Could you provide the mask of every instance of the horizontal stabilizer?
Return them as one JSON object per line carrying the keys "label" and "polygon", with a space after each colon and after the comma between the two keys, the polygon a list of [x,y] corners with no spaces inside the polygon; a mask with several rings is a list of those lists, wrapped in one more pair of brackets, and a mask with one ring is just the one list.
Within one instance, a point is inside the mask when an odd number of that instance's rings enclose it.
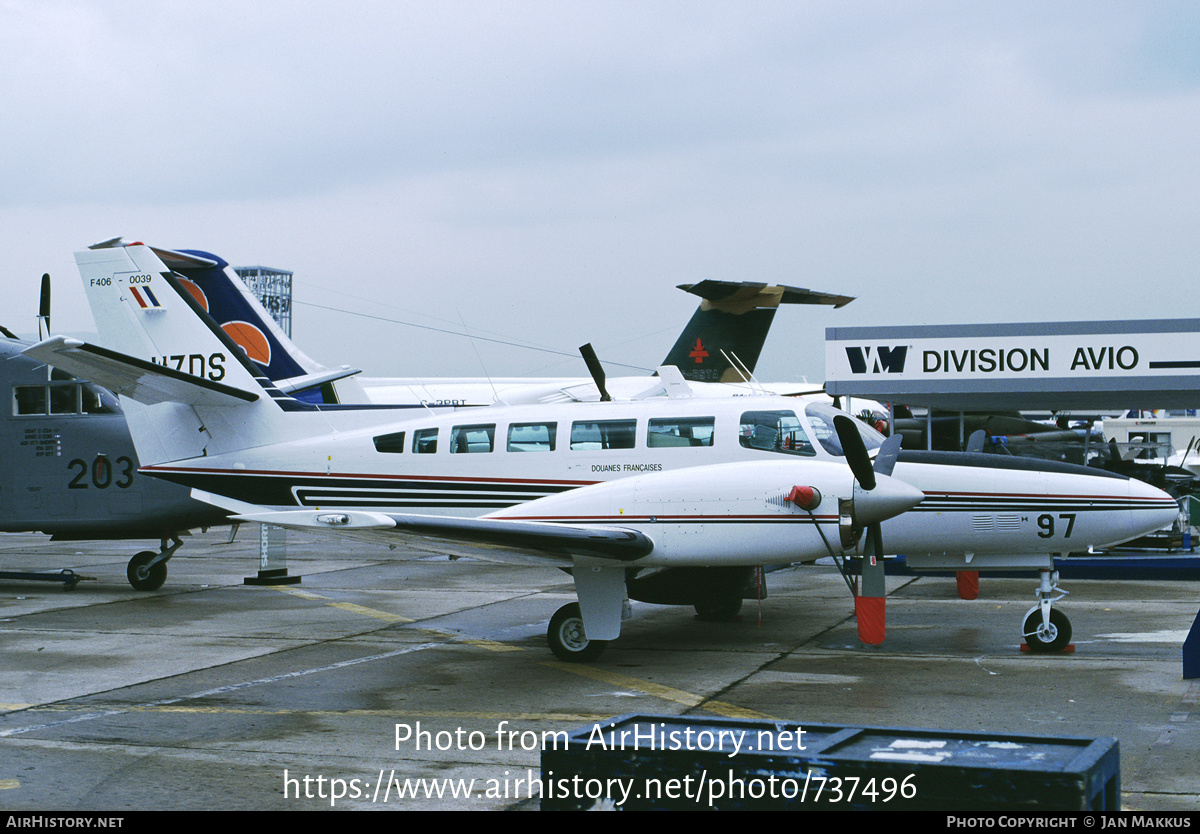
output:
{"label": "horizontal stabilizer", "polygon": [[700,305],[660,365],[677,366],[685,379],[694,382],[740,383],[748,381],[753,373],[776,312],[781,304],[824,304],[840,307],[852,301],[852,297],[816,292],[799,288],[761,283],[708,280],[693,284],[679,285],[679,288],[702,298]]}
{"label": "horizontal stabilizer", "polygon": [[149,247],[168,268],[175,270],[194,268],[213,268],[219,265],[217,261],[194,253],[163,249],[155,247]]}
{"label": "horizontal stabilizer", "polygon": [[361,373],[360,369],[346,367],[338,369],[333,369],[277,381],[273,384],[283,393],[290,394],[315,388],[325,384],[350,377]]}
{"label": "horizontal stabilizer", "polygon": [[693,284],[678,285],[679,289],[701,297],[712,304],[712,309],[733,312],[759,307],[775,307],[781,304],[824,304],[839,308],[853,301],[855,297],[820,292],[782,285],[770,285],[763,283],[706,280]]}
{"label": "horizontal stabilizer", "polygon": [[[218,261],[192,253],[182,252],[154,247],[148,247],[170,269],[205,267],[209,268],[218,266]],[[89,250],[115,249],[137,244],[126,243],[122,237],[116,237],[89,246]]]}
{"label": "horizontal stabilizer", "polygon": [[22,353],[71,374],[108,388],[116,393],[148,405],[171,402],[193,405],[229,406],[253,402],[260,398],[261,392],[248,391],[123,354],[65,336],[56,336],[29,347]]}

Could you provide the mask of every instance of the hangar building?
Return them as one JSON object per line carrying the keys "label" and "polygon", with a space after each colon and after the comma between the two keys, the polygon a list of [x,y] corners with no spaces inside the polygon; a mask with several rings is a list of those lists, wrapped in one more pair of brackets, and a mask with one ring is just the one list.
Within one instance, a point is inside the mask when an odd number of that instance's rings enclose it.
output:
{"label": "hangar building", "polygon": [[1161,320],[826,328],[826,391],[831,395],[867,397],[953,411],[1021,410],[1048,409],[1058,411],[1147,408],[1196,408],[1200,401],[1200,319],[1169,319]]}

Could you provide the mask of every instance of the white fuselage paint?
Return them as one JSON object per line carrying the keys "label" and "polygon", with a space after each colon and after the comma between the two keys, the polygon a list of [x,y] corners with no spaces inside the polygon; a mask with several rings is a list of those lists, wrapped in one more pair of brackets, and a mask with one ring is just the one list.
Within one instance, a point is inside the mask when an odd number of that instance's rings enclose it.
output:
{"label": "white fuselage paint", "polygon": [[[370,419],[371,412],[317,412],[286,415],[336,430],[288,442],[146,467],[148,471],[213,492],[278,509],[364,510],[438,515],[523,517],[519,504],[595,484],[653,473],[682,473],[678,477],[645,479],[654,491],[632,502],[623,490],[620,502],[583,512],[566,494],[553,503],[539,502],[537,520],[629,525],[633,516],[661,526],[671,516],[680,536],[703,529],[705,550],[727,553],[738,544],[735,524],[724,527],[712,520],[718,492],[727,496],[718,514],[727,517],[785,513],[808,521],[808,514],[782,500],[791,486],[813,485],[833,491],[815,511],[831,544],[837,548],[837,497],[849,498],[848,475],[829,423],[832,412],[823,406],[780,397],[756,396],[710,400],[694,398],[604,403],[493,407],[433,413],[387,425],[358,428],[347,421]],[[887,552],[1056,553],[1119,542],[1172,523],[1179,509],[1166,493],[1141,482],[1078,469],[1070,472],[1022,470],[900,461],[894,477],[926,493],[920,506],[883,524]],[[811,483],[834,475],[783,475],[755,490],[739,484],[737,498],[729,498],[728,483],[715,484],[685,472],[700,466],[756,461],[789,464],[836,462],[843,471],[836,486]],[[796,429],[786,438],[753,437],[750,414],[794,413]],[[692,437],[650,432],[652,422],[660,428],[675,421]],[[600,448],[605,442],[590,426],[616,427],[608,442],[628,448]],[[555,425],[553,449],[542,426]],[[429,446],[436,429],[436,452],[414,451]],[[600,493],[586,489],[588,502],[596,502]],[[764,562],[766,554],[750,554],[754,563]]]}

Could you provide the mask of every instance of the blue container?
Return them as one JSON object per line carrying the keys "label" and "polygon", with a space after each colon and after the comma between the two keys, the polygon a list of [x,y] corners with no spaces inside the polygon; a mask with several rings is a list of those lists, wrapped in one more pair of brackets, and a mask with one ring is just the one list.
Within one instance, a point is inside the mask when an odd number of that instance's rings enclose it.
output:
{"label": "blue container", "polygon": [[557,749],[544,749],[541,756],[542,810],[583,810],[595,807],[616,807],[628,810],[797,810],[1074,811],[1119,811],[1119,752],[1117,739],[1011,735],[919,729],[797,724],[760,720],[644,715],[629,715],[574,730]]}

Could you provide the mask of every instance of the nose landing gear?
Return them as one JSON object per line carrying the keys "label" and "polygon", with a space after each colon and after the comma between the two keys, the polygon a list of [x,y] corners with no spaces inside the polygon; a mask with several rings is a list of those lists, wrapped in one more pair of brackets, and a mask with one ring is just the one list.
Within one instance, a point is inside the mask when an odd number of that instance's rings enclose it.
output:
{"label": "nose landing gear", "polygon": [[1063,651],[1069,644],[1072,634],[1071,624],[1067,616],[1059,609],[1052,607],[1053,603],[1065,597],[1069,593],[1058,588],[1059,572],[1049,569],[1040,570],[1041,579],[1037,593],[1040,602],[1028,611],[1024,621],[1023,635],[1030,650],[1035,653],[1051,653]]}

